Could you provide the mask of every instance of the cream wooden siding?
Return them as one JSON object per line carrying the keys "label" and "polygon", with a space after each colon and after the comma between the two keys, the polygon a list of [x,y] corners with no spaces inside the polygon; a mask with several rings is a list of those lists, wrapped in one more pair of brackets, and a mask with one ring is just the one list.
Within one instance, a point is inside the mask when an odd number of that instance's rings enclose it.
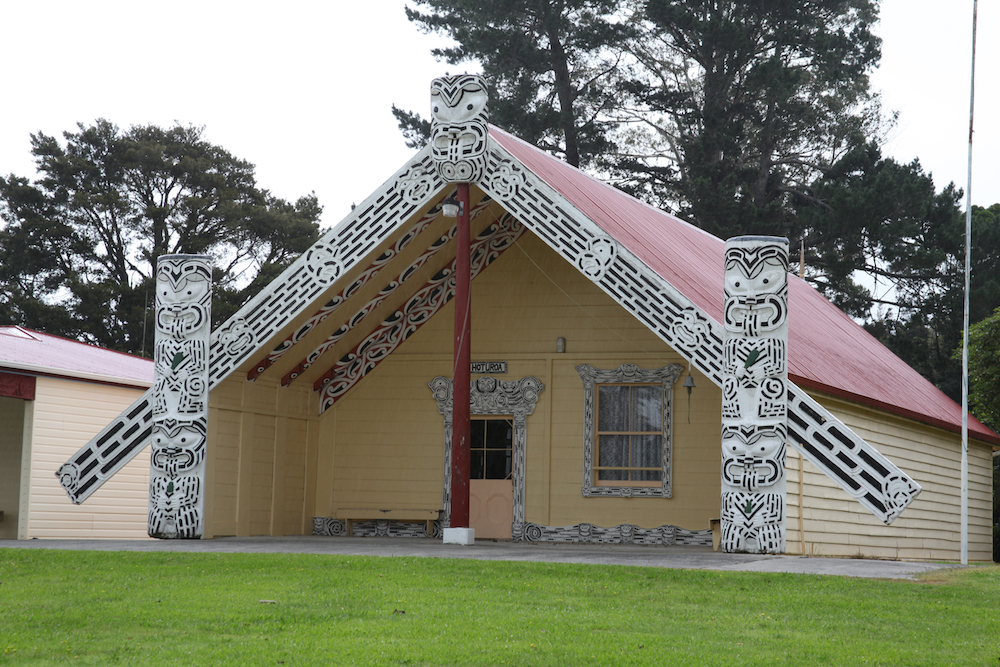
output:
{"label": "cream wooden siding", "polygon": [[17,539],[20,498],[22,453],[24,432],[25,408],[27,401],[9,397],[0,397],[0,512],[4,513],[0,521],[0,539]]}
{"label": "cream wooden siding", "polygon": [[[803,553],[809,555],[958,560],[960,556],[960,436],[955,434],[824,395],[814,395],[818,401],[917,481],[924,490],[891,526],[885,526],[807,461],[803,464],[802,522],[804,537],[799,531],[798,457],[792,451],[788,459],[789,483],[788,553]],[[969,560],[992,561],[992,507],[991,446],[972,440],[969,450]]]}
{"label": "cream wooden siding", "polygon": [[206,510],[206,536],[239,535],[295,535],[311,533],[316,493],[308,484],[315,474],[318,435],[317,402],[308,386],[281,388],[276,381],[265,377],[250,384],[236,373],[213,389],[210,397]]}
{"label": "cream wooden siding", "polygon": [[149,457],[148,446],[80,506],[72,504],[55,476],[57,469],[104,427],[137,399],[145,390],[109,386],[87,382],[38,377],[33,412],[33,444],[30,464],[27,531],[21,538],[147,538]]}

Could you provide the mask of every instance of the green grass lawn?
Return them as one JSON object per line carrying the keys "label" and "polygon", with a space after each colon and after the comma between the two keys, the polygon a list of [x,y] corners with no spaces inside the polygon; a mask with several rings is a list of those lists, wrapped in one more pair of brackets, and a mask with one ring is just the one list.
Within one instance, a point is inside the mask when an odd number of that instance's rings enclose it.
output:
{"label": "green grass lawn", "polygon": [[283,554],[187,554],[0,549],[0,664],[151,665],[556,665],[1000,665],[1000,566],[938,572],[918,582],[869,580],[822,576],[670,570],[649,568],[460,560]]}

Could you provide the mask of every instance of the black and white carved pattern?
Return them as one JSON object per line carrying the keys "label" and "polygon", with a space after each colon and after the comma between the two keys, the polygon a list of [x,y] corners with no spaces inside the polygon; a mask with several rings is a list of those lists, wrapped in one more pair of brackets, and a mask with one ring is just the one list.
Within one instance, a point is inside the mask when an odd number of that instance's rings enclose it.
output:
{"label": "black and white carved pattern", "polygon": [[[314,390],[321,391],[320,413],[330,408],[356,384],[433,316],[454,296],[455,288],[455,260],[440,271],[425,285],[352,350],[346,354],[326,373],[314,383]],[[501,220],[487,227],[472,244],[470,274],[473,279],[515,242],[523,232],[523,228],[511,215],[505,215]]]}
{"label": "black and white carved pattern", "polygon": [[487,162],[486,172],[483,181],[492,193],[502,201],[509,199],[516,196],[520,187],[525,183],[525,171],[516,161],[504,158],[494,151],[490,151]]}
{"label": "black and white carved pattern", "polygon": [[729,331],[752,337],[756,337],[787,325],[788,265],[787,238],[783,248],[771,237],[738,237],[739,242],[727,242],[725,254],[725,292],[724,325]]}
{"label": "black and white carved pattern", "polygon": [[[197,416],[205,414],[207,409],[207,393],[206,372],[208,364],[207,354],[208,340],[207,335],[199,339],[190,337],[182,340],[162,336],[156,342],[154,348],[154,358],[162,360],[169,372],[156,373],[154,383],[154,420],[169,419],[173,416]],[[207,334],[207,320],[204,328]]]}
{"label": "black and white carved pattern", "polygon": [[396,187],[403,201],[410,204],[420,204],[437,191],[442,183],[436,169],[431,161],[423,160],[415,164],[412,163],[403,173],[398,176],[396,183]]}
{"label": "black and white carved pattern", "polygon": [[923,489],[885,457],[859,437],[837,418],[829,414],[813,399],[792,385],[788,391],[789,409],[788,429],[792,444],[799,444],[796,448],[805,458],[822,470],[842,488],[886,524],[890,524]]}
{"label": "black and white carved pattern", "polygon": [[345,521],[329,517],[313,516],[313,522],[312,535],[319,536],[341,536],[346,534],[346,530]]}
{"label": "black and white carved pattern", "polygon": [[401,252],[434,221],[441,215],[441,205],[435,205],[392,245],[387,248],[356,278],[346,287],[333,297],[319,309],[291,335],[287,337],[280,343],[248,373],[248,380],[254,380],[320,324],[336,312],[345,301],[355,294],[372,279],[394,258]]}
{"label": "black and white carved pattern", "polygon": [[186,474],[195,473],[202,469],[206,454],[206,424],[201,420],[190,422],[177,422],[154,429],[151,466],[171,478]]}
{"label": "black and white carved pattern", "polygon": [[[394,278],[388,282],[376,296],[350,317],[292,369],[284,375],[281,382],[282,386],[288,386],[356,327],[374,310],[399,288],[423,266],[446,246],[455,236],[458,226],[452,226],[447,233],[437,239],[414,261]],[[485,197],[470,211],[470,220],[475,220],[492,202],[489,197]]]}
{"label": "black and white carved pattern", "polygon": [[157,265],[157,287],[156,330],[173,340],[184,340],[194,332],[201,332],[210,322],[211,292],[211,273],[210,268],[206,270],[206,261],[193,261],[189,262],[171,258],[181,256],[166,256],[159,259]]}
{"label": "black and white carved pattern", "polygon": [[203,534],[203,477],[186,475],[174,477],[160,476],[150,478],[150,496],[148,520],[150,536],[164,538],[200,538]]}
{"label": "black and white carved pattern", "polygon": [[722,495],[722,511],[721,518],[722,534],[719,549],[729,553],[741,552],[758,553],[783,553],[785,549],[785,494],[776,493],[725,492]]}
{"label": "black and white carved pattern", "polygon": [[326,286],[333,284],[339,277],[342,271],[342,265],[337,248],[323,242],[317,242],[305,252],[307,270],[316,284]]}
{"label": "black and white carved pattern", "polygon": [[[454,237],[457,228],[453,226],[446,234],[436,239],[422,255],[404,271],[384,286],[377,295],[349,318],[282,378],[281,386],[288,386],[363,321],[422,266],[444,248]],[[333,375],[331,370],[328,377],[320,379],[332,380]]]}
{"label": "black and white carved pattern", "polygon": [[[583,497],[598,496],[637,497],[671,497],[672,471],[672,406],[673,386],[680,374],[682,367],[673,363],[658,369],[643,369],[633,364],[624,364],[615,369],[602,370],[586,364],[575,367],[584,385],[583,474],[582,493]],[[596,429],[596,385],[603,383],[657,383],[661,384],[662,466],[662,483],[660,487],[646,486],[630,486],[625,483],[621,486],[599,486],[595,484],[594,468]]]}
{"label": "black and white carved pattern", "polygon": [[435,164],[442,179],[447,183],[467,182],[479,182],[483,177],[487,162],[488,112],[488,94],[485,81],[481,76],[464,74],[437,78],[431,82],[431,132],[430,143]]}
{"label": "black and white carved pattern", "polygon": [[596,544],[619,544],[662,545],[666,546],[681,545],[711,547],[712,543],[712,530],[695,531],[688,530],[672,525],[664,525],[649,529],[630,524],[622,524],[611,527],[602,527],[587,523],[583,523],[562,527],[543,526],[535,523],[525,523],[519,535],[514,536],[515,541],[567,543]]}
{"label": "black and white carved pattern", "polygon": [[[663,340],[674,348],[721,387],[722,337],[720,328],[687,298],[620,244],[616,244],[614,259],[596,281],[597,285]],[[607,234],[550,186],[523,166],[519,164],[519,174],[524,177],[514,192],[494,190],[492,181],[486,179],[480,186],[541,239],[573,265],[580,267],[595,240],[607,238]],[[491,142],[491,164],[507,161],[520,164],[507,150],[498,144]]]}
{"label": "black and white carved pattern", "polygon": [[[314,302],[331,284],[317,280],[317,271],[325,271],[329,276],[336,266],[341,276],[382,246],[383,240],[399,228],[445,184],[435,175],[428,148],[372,196],[356,208],[349,217],[321,237],[315,247],[320,248],[314,253],[306,252],[263,291],[255,297],[213,334],[210,352],[210,382],[213,387],[259,348],[259,342],[266,340],[307,308],[313,307]],[[413,180],[419,174],[425,185],[414,190]]]}
{"label": "black and white carved pattern", "polygon": [[737,379],[742,387],[757,386],[763,379],[780,376],[787,368],[787,346],[784,340],[776,338],[753,338],[741,336],[727,338],[725,349],[725,360],[724,373]]}
{"label": "black and white carved pattern", "polygon": [[787,438],[783,424],[763,426],[740,424],[728,424],[723,427],[722,444],[723,451],[722,478],[724,485],[749,491],[757,491],[766,487],[772,487],[782,480],[784,473],[785,447]]}
{"label": "black and white carved pattern", "polygon": [[787,379],[787,342],[778,337],[751,337],[727,330],[727,340],[724,348],[723,417],[724,422],[740,422],[746,420],[759,420],[771,423],[784,423],[787,407],[786,387]]}
{"label": "black and white carved pattern", "polygon": [[599,281],[612,265],[617,254],[618,244],[613,240],[606,237],[598,237],[590,241],[587,251],[581,254],[578,264],[578,267],[583,274],[594,281]]}
{"label": "black and white carved pattern", "polygon": [[79,505],[145,447],[149,444],[152,432],[154,393],[152,387],[98,434],[93,440],[74,454],[55,474],[72,502]]}
{"label": "black and white carved pattern", "polygon": [[209,257],[201,255],[165,255],[158,258],[156,274],[156,339],[154,349],[154,389],[148,530],[150,536],[162,538],[200,538],[203,534],[206,435],[208,411],[208,345],[211,327],[211,266]]}
{"label": "black and white carved pattern", "polygon": [[746,519],[730,505],[739,497],[742,508],[756,508],[754,517],[764,516],[762,498],[778,498],[783,508],[786,488],[785,474],[787,395],[787,263],[788,241],[784,238],[743,236],[726,241],[724,283],[726,320],[724,330],[722,437],[722,547],[724,551],[744,551],[780,553],[784,546],[784,516],[761,532],[748,533],[749,528],[741,523],[734,525],[730,521]]}
{"label": "black and white carved pattern", "polygon": [[[212,334],[209,350],[209,392],[251,355],[259,351],[259,342],[267,340],[308,308],[314,307],[314,302],[329,286],[313,280],[320,265],[307,259],[307,253],[294,262],[279,277],[242,307],[237,313]],[[375,250],[422,207],[444,186],[431,159],[429,146],[378,189],[339,224],[322,235],[318,242],[325,249],[335,249],[335,260],[341,276]],[[80,504],[150,443],[153,393],[152,388],[72,456],[55,474],[73,503]]]}
{"label": "black and white carved pattern", "polygon": [[[517,380],[499,380],[490,376],[483,376],[470,381],[470,415],[512,415],[514,420],[511,474],[513,498],[512,525],[512,535],[516,535],[524,523],[525,493],[526,420],[533,412],[540,394],[546,388],[537,377],[527,376]],[[453,379],[438,375],[428,383],[439,412],[444,417],[444,467],[443,510],[440,523],[444,527],[450,527],[450,519],[453,394]]]}
{"label": "black and white carved pattern", "polygon": [[[534,523],[522,523],[519,531],[512,536],[514,541],[592,544],[622,544],[712,547],[712,530],[690,530],[671,525],[664,525],[649,529],[630,524],[622,524],[608,528],[586,523],[563,527],[542,526]],[[422,524],[392,521],[363,521],[354,523],[353,530],[355,536],[426,537],[426,531]],[[328,517],[314,517],[312,534],[318,536],[345,536],[346,532],[344,521]],[[434,523],[434,537],[439,538],[442,533],[443,520]]]}

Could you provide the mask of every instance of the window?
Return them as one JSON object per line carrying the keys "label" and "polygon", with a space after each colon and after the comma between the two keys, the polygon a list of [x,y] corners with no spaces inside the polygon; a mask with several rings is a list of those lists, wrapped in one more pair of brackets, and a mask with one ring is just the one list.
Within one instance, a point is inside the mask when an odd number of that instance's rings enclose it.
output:
{"label": "window", "polygon": [[649,384],[602,384],[597,386],[596,462],[594,468],[596,485],[620,485],[624,481],[636,486],[650,486],[663,482],[662,458],[662,413],[661,386]]}
{"label": "window", "polygon": [[471,437],[470,444],[470,479],[510,479],[512,470],[513,418],[501,419],[471,419],[470,424]]}
{"label": "window", "polygon": [[583,465],[583,496],[638,496],[671,497],[671,413],[673,386],[680,374],[681,366],[675,364],[649,370],[630,364],[624,364],[616,369],[602,370],[585,364],[577,367],[585,388]]}

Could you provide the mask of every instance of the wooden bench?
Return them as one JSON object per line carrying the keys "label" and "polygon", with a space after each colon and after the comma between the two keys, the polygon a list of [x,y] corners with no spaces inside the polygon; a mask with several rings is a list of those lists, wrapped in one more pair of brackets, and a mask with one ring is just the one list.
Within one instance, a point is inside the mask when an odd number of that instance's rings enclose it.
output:
{"label": "wooden bench", "polygon": [[712,518],[710,521],[710,528],[712,532],[713,544],[713,551],[718,551],[721,538],[721,519]]}
{"label": "wooden bench", "polygon": [[347,536],[353,536],[353,522],[371,520],[391,520],[411,522],[425,522],[428,537],[433,536],[433,524],[439,517],[441,510],[415,509],[378,509],[356,508],[337,509],[336,518],[345,521],[345,531]]}

